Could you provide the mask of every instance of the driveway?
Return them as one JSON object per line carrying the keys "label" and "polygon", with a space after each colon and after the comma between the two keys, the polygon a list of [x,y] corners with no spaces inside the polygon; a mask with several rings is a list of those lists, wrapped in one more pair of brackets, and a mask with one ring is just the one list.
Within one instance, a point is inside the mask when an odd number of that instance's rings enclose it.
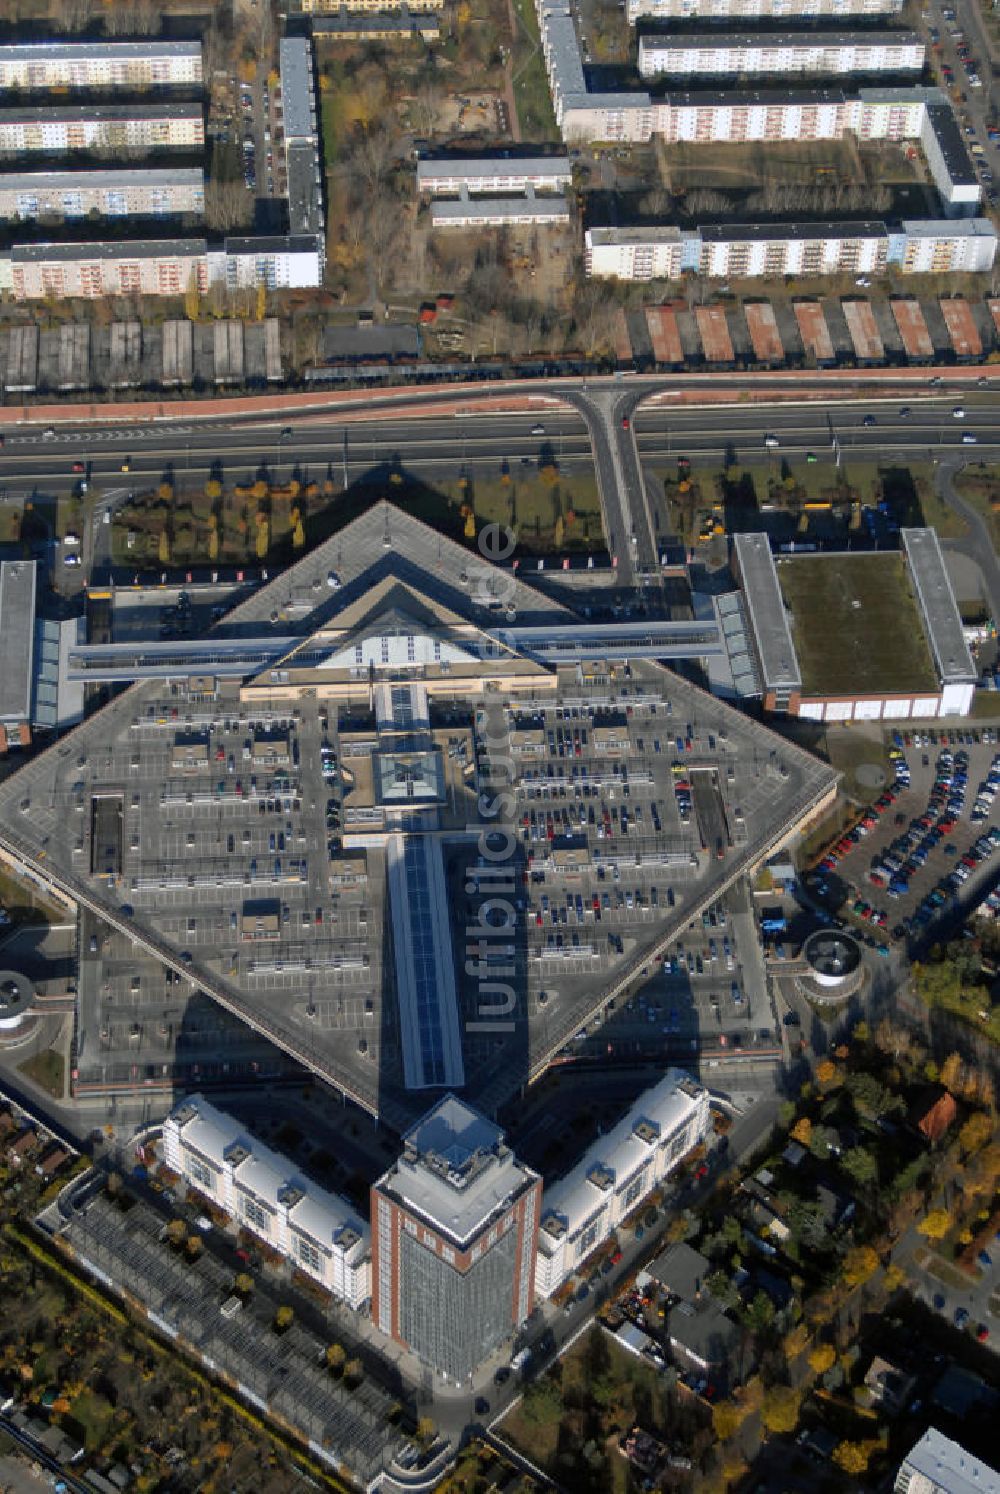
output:
{"label": "driveway", "polygon": [[989,526],[981,515],[954,490],[954,477],[964,469],[965,462],[950,461],[938,464],[935,475],[935,484],[938,496],[959,514],[969,527],[969,533],[965,537],[946,541],[946,547],[968,556],[978,567],[982,575],[992,616],[1000,619],[1000,570]]}

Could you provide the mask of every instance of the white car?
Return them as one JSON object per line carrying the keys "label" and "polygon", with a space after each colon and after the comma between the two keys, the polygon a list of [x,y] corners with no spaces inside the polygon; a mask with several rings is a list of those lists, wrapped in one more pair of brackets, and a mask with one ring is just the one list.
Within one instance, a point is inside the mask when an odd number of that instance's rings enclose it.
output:
{"label": "white car", "polygon": [[955,406],[952,411],[953,418],[960,419],[965,419],[965,408],[961,406]]}

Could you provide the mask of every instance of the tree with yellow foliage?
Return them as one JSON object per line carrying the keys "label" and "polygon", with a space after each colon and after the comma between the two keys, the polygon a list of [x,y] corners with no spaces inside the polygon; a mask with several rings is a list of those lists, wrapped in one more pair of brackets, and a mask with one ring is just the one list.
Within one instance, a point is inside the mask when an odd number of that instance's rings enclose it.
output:
{"label": "tree with yellow foliage", "polygon": [[975,1112],[960,1129],[958,1140],[963,1155],[967,1156],[982,1149],[992,1138],[994,1129],[992,1119],[984,1112]]}
{"label": "tree with yellow foliage", "polygon": [[164,481],[158,487],[158,497],[161,501],[170,503],[174,495],[174,489],[171,483]]}
{"label": "tree with yellow foliage", "polygon": [[294,524],[292,530],[292,540],[293,548],[300,549],[304,547],[305,543],[305,533],[301,518],[298,518]]}
{"label": "tree with yellow foliage", "polygon": [[943,1208],[939,1208],[928,1213],[917,1225],[917,1231],[926,1238],[935,1241],[941,1241],[948,1232],[952,1222],[949,1213]]}
{"label": "tree with yellow foliage", "polygon": [[259,501],[268,496],[269,490],[269,485],[264,479],[257,479],[252,486],[251,493],[254,498]]}
{"label": "tree with yellow foliage", "polygon": [[209,479],[205,485],[205,496],[211,501],[216,501],[222,496],[222,485],[220,481],[216,479]]}
{"label": "tree with yellow foliage", "polygon": [[774,1385],[766,1392],[761,1410],[761,1419],[767,1431],[774,1434],[787,1434],[794,1430],[798,1420],[800,1405],[800,1394],[793,1387]]}
{"label": "tree with yellow foliage", "polygon": [[842,1269],[842,1279],[847,1286],[854,1287],[864,1284],[874,1275],[879,1263],[877,1254],[871,1246],[863,1245],[849,1249],[844,1258]]}
{"label": "tree with yellow foliage", "polygon": [[835,1448],[832,1457],[833,1462],[847,1474],[857,1477],[866,1473],[872,1454],[879,1446],[878,1441],[857,1442],[843,1441]]}
{"label": "tree with yellow foliage", "polygon": [[836,1360],[836,1351],[832,1344],[822,1344],[817,1346],[808,1354],[808,1362],[812,1370],[817,1376],[825,1374],[832,1367]]}
{"label": "tree with yellow foliage", "polygon": [[792,1138],[804,1146],[808,1147],[812,1137],[812,1123],[808,1116],[801,1116],[791,1131]]}
{"label": "tree with yellow foliage", "polygon": [[185,314],[190,322],[195,322],[199,319],[201,304],[201,298],[196,271],[192,270],[185,293]]}
{"label": "tree with yellow foliage", "polygon": [[165,528],[160,531],[158,542],[158,559],[159,563],[162,567],[166,567],[170,564],[171,556],[171,551],[169,535]]}
{"label": "tree with yellow foliage", "polygon": [[256,294],[256,319],[258,323],[265,319],[267,307],[267,287],[265,281],[259,281],[257,285]]}
{"label": "tree with yellow foliage", "polygon": [[732,1400],[718,1401],[712,1408],[713,1429],[718,1442],[728,1441],[736,1432],[742,1424],[745,1414],[741,1407]]}
{"label": "tree with yellow foliage", "polygon": [[210,561],[214,563],[218,560],[220,543],[218,530],[214,526],[210,529],[208,541],[208,557]]}
{"label": "tree with yellow foliage", "polygon": [[822,1086],[830,1088],[841,1079],[840,1069],[829,1059],[824,1059],[817,1066],[815,1072],[816,1079]]}
{"label": "tree with yellow foliage", "polygon": [[474,539],[476,534],[475,516],[474,511],[470,508],[466,514],[463,531],[464,535],[467,539]]}

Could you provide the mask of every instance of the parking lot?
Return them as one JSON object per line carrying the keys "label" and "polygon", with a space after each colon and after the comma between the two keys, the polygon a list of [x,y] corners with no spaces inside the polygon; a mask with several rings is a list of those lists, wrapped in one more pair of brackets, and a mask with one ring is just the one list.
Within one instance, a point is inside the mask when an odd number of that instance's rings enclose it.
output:
{"label": "parking lot", "polygon": [[1000,832],[991,822],[993,797],[1000,784],[1000,751],[993,731],[961,728],[951,731],[931,729],[893,733],[890,747],[896,778],[853,827],[833,844],[808,879],[809,891],[864,932],[870,942],[884,943],[890,937],[919,945],[980,902],[995,878]]}
{"label": "parking lot", "polygon": [[[610,693],[574,691],[528,711],[500,707],[480,713],[477,728],[493,742],[504,735],[514,772],[515,829],[521,842],[524,924],[512,929],[511,960],[526,967],[529,1016],[535,1017],[541,1040],[551,1042],[558,1023],[574,1057],[599,1052],[690,1055],[704,1046],[724,1049],[732,1036],[742,1044],[773,1041],[773,1021],[764,990],[763,969],[746,891],[711,898],[731,882],[733,862],[780,810],[794,768],[772,751],[770,738],[757,751],[727,713],[716,712],[706,698],[665,691],[655,672],[645,681],[637,670],[632,683]],[[626,996],[609,995],[599,1022],[588,1023],[587,992],[596,1000],[645,951],[650,961]],[[679,931],[694,920],[667,955],[659,947],[670,926]]]}

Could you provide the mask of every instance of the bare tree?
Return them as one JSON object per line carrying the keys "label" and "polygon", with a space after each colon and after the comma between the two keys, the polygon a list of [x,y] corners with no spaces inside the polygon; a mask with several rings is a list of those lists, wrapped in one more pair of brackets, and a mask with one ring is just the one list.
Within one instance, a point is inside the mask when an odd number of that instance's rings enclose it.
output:
{"label": "bare tree", "polygon": [[252,224],[254,208],[253,195],[240,180],[232,179],[213,179],[205,187],[205,222],[208,227],[220,231],[230,231]]}
{"label": "bare tree", "polygon": [[[91,0],[61,0],[58,5],[50,9],[51,22],[55,30],[65,33],[75,33],[84,31],[91,21]],[[9,15],[5,15],[5,19],[12,19]],[[5,13],[9,7],[4,6]]]}

